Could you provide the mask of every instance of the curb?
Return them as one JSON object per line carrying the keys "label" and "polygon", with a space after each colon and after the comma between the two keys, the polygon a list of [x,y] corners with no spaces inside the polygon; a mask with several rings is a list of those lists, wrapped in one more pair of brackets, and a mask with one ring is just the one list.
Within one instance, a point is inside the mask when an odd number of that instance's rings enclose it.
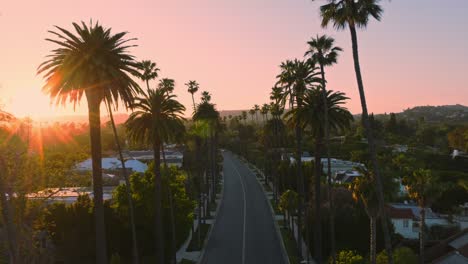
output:
{"label": "curb", "polygon": [[[265,199],[270,209],[275,228],[278,238],[279,238],[282,251],[283,259],[284,260],[286,264],[290,264],[289,258],[287,254],[286,247],[285,247],[283,238],[279,227],[276,218],[276,214],[269,200],[265,190],[262,184],[256,175],[254,175],[256,179],[257,184],[259,184],[264,193]],[[254,167],[254,168],[263,175],[263,173],[254,165],[246,161],[239,159],[241,161],[245,163],[250,166],[246,166],[252,174],[256,173],[249,167],[251,166]]]}
{"label": "curb", "polygon": [[223,168],[223,172],[220,173],[221,176],[222,174],[222,187],[220,195],[220,201],[217,206],[216,211],[216,213],[213,221],[204,242],[203,243],[203,247],[200,254],[197,264],[201,264],[203,260],[205,253],[206,246],[211,236],[213,230],[217,222],[218,216],[219,211],[221,206],[222,205],[224,200],[223,199],[225,186],[224,181],[224,166]]}

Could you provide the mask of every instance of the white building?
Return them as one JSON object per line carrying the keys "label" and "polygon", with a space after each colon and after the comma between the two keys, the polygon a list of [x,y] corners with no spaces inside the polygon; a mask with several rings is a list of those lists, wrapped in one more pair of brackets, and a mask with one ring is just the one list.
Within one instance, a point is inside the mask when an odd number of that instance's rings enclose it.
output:
{"label": "white building", "polygon": [[[102,169],[105,170],[118,170],[122,169],[122,165],[120,160],[116,158],[102,158]],[[143,173],[147,170],[148,166],[144,163],[137,160],[130,159],[130,160],[125,161],[125,167],[134,171]],[[79,171],[91,171],[92,169],[92,162],[91,158],[77,164],[75,168]]]}
{"label": "white building", "polygon": [[[26,198],[33,200],[37,200],[44,201],[48,203],[56,203],[60,202],[68,204],[75,203],[79,195],[89,195],[92,200],[93,196],[93,191],[91,187],[66,187],[62,188],[49,188],[33,193],[26,194]],[[109,187],[105,186],[107,187],[103,187],[103,199],[108,200],[112,198],[112,193],[115,187]]]}
{"label": "white building", "polygon": [[[407,239],[419,239],[420,213],[421,209],[415,204],[401,203],[390,203],[387,207],[389,217],[395,228],[395,232],[401,235]],[[429,228],[436,225],[443,226],[453,226],[446,218],[440,216],[432,211],[431,208],[425,208],[426,217],[425,222],[426,226]]]}

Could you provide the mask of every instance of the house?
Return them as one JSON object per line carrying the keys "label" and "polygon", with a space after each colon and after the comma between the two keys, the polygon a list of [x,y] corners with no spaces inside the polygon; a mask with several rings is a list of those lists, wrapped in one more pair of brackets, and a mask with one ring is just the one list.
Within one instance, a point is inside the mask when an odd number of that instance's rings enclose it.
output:
{"label": "house", "polygon": [[358,171],[354,170],[347,170],[345,171],[337,171],[334,176],[334,180],[335,182],[343,184],[344,183],[351,183],[356,177],[360,177],[361,175]]}
{"label": "house", "polygon": [[426,251],[425,258],[426,262],[434,264],[464,264],[468,263],[468,229],[465,229],[460,232],[444,240],[427,250]]}
{"label": "house", "polygon": [[[67,204],[71,204],[77,200],[78,196],[83,195],[89,195],[92,199],[93,195],[93,191],[91,187],[66,187],[62,188],[49,188],[33,193],[26,194],[26,198],[33,200],[39,200],[44,201],[48,203],[54,203],[61,202]],[[115,187],[109,187],[105,186],[107,187],[103,187],[103,199],[108,200],[112,198],[112,193]]]}
{"label": "house", "polygon": [[[168,146],[164,151],[164,153],[160,151],[160,157],[162,162],[165,157],[168,166],[175,166],[179,168],[182,167],[183,162],[183,158],[184,156],[182,152],[177,149],[173,147]],[[125,156],[130,158],[136,160],[144,162],[151,162],[154,158],[153,151],[149,150],[144,150],[140,151],[126,151]]]}
{"label": "house", "polygon": [[[420,216],[421,208],[417,205],[413,203],[406,203],[391,203],[387,205],[388,215],[395,229],[395,232],[407,239],[419,239]],[[426,217],[425,222],[426,226],[429,228],[433,226],[454,226],[446,218],[439,215],[435,213],[429,208],[425,208]]]}
{"label": "house", "polygon": [[[364,167],[364,165],[360,163],[349,161],[332,158],[330,158],[331,170],[332,175],[336,175],[337,172],[343,173],[341,172],[346,171],[355,171],[355,168],[360,167]],[[307,152],[303,152],[302,157],[301,155],[301,160],[303,163],[308,162],[314,162],[315,160],[316,159]],[[324,174],[325,173],[327,173],[328,165],[328,159],[326,158],[321,158],[321,162]],[[289,159],[291,163],[295,163],[296,160],[293,154],[283,154],[283,159]]]}
{"label": "house", "polygon": [[[121,170],[122,168],[121,161],[116,158],[112,157],[110,158],[102,158],[102,168],[103,170],[114,171]],[[142,173],[146,171],[148,167],[146,164],[137,160],[126,160],[125,162],[125,166],[126,168],[136,172],[140,172]],[[91,171],[92,169],[92,162],[91,158],[77,164],[75,168],[79,171]]]}

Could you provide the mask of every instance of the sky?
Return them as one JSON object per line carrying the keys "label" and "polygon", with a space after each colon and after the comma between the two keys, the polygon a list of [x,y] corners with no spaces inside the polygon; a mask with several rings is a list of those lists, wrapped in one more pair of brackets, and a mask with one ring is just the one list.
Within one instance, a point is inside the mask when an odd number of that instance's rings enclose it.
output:
{"label": "sky", "polygon": [[[306,42],[313,36],[325,34],[336,38],[336,45],[344,48],[337,65],[326,69],[329,89],[342,91],[350,97],[347,107],[355,114],[360,113],[360,105],[354,71],[349,30],[337,31],[332,28],[323,29],[320,25],[319,6],[326,2],[322,0],[164,0],[103,1],[93,0],[72,1],[68,0],[10,1],[4,0],[0,5],[0,107],[18,116],[43,117],[87,113],[85,98],[75,110],[72,105],[64,106],[50,105],[50,99],[41,90],[44,83],[41,76],[36,75],[36,68],[56,45],[43,39],[51,36],[47,31],[52,30],[54,25],[72,29],[71,22],[97,20],[106,27],[111,27],[114,33],[128,31],[128,37],[135,37],[137,46],[130,51],[140,60],[147,59],[155,61],[161,70],[160,76],[176,79],[176,94],[181,102],[191,109],[191,98],[184,84],[189,80],[197,80],[200,84],[200,91],[209,91],[219,110],[249,109],[255,104],[268,103],[271,89],[279,72],[279,64],[287,59],[302,58],[307,48]],[[420,105],[468,104],[468,0],[383,0],[384,15],[381,22],[371,20],[367,29],[358,31],[361,66],[370,113],[398,112],[409,107]]]}

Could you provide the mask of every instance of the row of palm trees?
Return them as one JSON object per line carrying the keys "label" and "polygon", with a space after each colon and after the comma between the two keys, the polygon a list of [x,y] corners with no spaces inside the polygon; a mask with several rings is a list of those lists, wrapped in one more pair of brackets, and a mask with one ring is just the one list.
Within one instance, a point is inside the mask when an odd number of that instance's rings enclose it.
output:
{"label": "row of palm trees", "polygon": [[[112,111],[118,109],[120,103],[132,112],[125,124],[129,139],[152,146],[154,155],[154,163],[153,170],[154,176],[155,230],[155,250],[157,263],[163,263],[170,258],[175,264],[175,232],[174,221],[172,221],[172,251],[174,255],[170,257],[164,256],[164,244],[163,233],[166,226],[162,219],[161,150],[165,168],[164,143],[180,141],[185,131],[183,114],[186,109],[172,93],[175,87],[175,80],[167,78],[161,78],[156,88],[151,88],[150,81],[156,79],[160,70],[154,62],[147,60],[138,62],[128,50],[136,45],[129,44],[135,39],[126,37],[126,32],[113,34],[110,28],[105,28],[98,23],[82,24],[73,23],[75,33],[57,26],[54,31],[49,31],[55,38],[47,38],[46,40],[58,45],[38,68],[38,74],[42,74],[46,80],[43,89],[57,104],[71,103],[75,106],[85,94],[87,100],[90,129],[96,241],[96,263],[108,263],[103,202],[101,135],[100,105],[104,102],[110,116],[123,169],[128,195],[132,235],[133,263],[139,263],[138,249],[132,198],[122,152],[113,118]],[[194,80],[187,82],[188,92],[192,94],[194,113],[194,120],[218,120],[219,114],[210,102],[211,95],[205,91],[202,95],[202,103],[197,106],[193,97],[200,85]],[[133,77],[141,79],[146,85],[147,91],[143,91]],[[214,109],[215,118],[205,115],[214,113],[202,109],[210,106]],[[216,129],[210,130],[212,141],[216,141]],[[172,197],[170,197],[171,209],[173,211]],[[210,128],[217,122],[212,121]]]}
{"label": "row of palm trees", "polygon": [[[327,195],[330,208],[330,246],[332,263],[335,263],[336,248],[335,241],[333,190],[331,176],[331,167],[329,146],[330,142],[330,133],[339,131],[349,126],[353,117],[342,105],[347,98],[343,93],[327,91],[326,68],[336,63],[341,48],[334,46],[334,39],[325,35],[317,36],[308,41],[309,50],[305,53],[306,60],[288,60],[280,65],[281,72],[277,77],[278,81],[272,91],[270,99],[274,100],[273,106],[284,109],[287,105],[289,109],[285,116],[289,124],[295,128],[297,172],[298,200],[298,227],[302,224],[302,216],[307,200],[305,185],[301,167],[302,141],[304,129],[308,128],[315,139],[315,166],[314,195],[311,199],[315,202],[314,209],[314,215],[317,223],[314,227],[314,255],[317,262],[322,264],[321,227],[320,195],[321,189],[321,177],[322,173],[321,158],[324,149],[326,150],[327,164]],[[389,263],[393,263],[389,228],[386,219],[381,175],[377,161],[375,140],[370,126],[366,100],[360,67],[356,28],[365,28],[371,17],[380,20],[383,11],[378,0],[328,0],[320,9],[323,28],[331,24],[338,30],[350,29],[352,42],[354,65],[362,109],[362,119],[368,140],[372,172],[372,185],[377,203],[376,207],[381,214],[383,221],[381,221],[384,233],[386,250],[389,257]],[[302,236],[298,235],[298,245],[302,243]],[[371,263],[375,263],[375,257],[371,257]]]}

